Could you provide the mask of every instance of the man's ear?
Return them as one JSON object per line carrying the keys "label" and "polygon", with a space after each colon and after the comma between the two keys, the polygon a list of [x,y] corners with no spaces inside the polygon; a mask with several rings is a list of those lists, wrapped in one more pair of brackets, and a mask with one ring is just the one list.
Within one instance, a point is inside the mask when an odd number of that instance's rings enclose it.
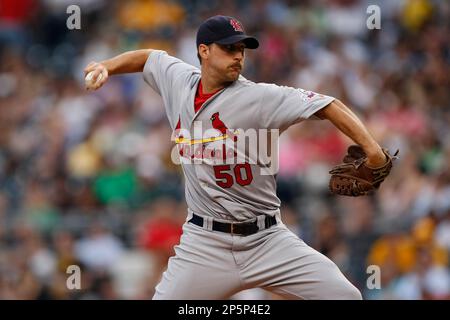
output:
{"label": "man's ear", "polygon": [[203,60],[207,59],[209,55],[209,46],[208,46],[204,44],[200,44],[198,48],[198,52],[200,56],[202,59]]}

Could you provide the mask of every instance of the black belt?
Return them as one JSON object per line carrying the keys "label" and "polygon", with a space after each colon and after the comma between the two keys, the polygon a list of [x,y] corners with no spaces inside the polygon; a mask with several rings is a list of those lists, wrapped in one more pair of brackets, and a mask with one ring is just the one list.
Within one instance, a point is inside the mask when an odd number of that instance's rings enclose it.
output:
{"label": "black belt", "polygon": [[[257,223],[257,221],[251,222],[236,222],[230,223],[220,222],[213,220],[212,230],[217,231],[239,235],[245,236],[257,233],[259,230]],[[204,218],[193,213],[192,218],[188,221],[198,226],[203,227]],[[265,216],[265,229],[269,228],[272,226],[277,224],[276,218],[271,216]]]}

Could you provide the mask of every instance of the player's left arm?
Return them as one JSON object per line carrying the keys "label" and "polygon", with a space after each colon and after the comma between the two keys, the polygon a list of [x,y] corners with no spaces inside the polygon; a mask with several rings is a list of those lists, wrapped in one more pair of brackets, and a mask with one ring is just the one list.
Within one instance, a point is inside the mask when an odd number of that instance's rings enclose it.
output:
{"label": "player's left arm", "polygon": [[315,113],[316,116],[321,119],[327,119],[342,132],[356,143],[362,147],[367,156],[366,165],[370,167],[379,167],[386,163],[386,157],[378,143],[375,140],[362,122],[347,106],[337,99],[335,99],[325,107]]}

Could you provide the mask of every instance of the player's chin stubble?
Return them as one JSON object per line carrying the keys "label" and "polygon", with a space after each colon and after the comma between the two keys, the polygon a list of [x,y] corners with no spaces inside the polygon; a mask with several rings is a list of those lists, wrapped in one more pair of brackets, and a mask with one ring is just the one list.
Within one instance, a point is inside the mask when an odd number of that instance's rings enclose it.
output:
{"label": "player's chin stubble", "polygon": [[236,81],[239,77],[240,73],[238,72],[233,72],[231,76],[230,77],[230,81]]}
{"label": "player's chin stubble", "polygon": [[238,79],[241,72],[241,71],[240,67],[239,69],[234,68],[230,68],[228,72],[227,71],[228,80],[231,81],[236,81]]}

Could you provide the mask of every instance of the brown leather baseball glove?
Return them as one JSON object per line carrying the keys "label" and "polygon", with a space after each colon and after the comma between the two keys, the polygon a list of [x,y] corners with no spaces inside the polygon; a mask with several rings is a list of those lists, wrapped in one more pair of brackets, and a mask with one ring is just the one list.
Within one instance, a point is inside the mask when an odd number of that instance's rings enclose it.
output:
{"label": "brown leather baseball glove", "polygon": [[332,175],[329,183],[330,192],[334,194],[350,196],[360,196],[365,195],[372,191],[375,191],[390,173],[393,165],[393,161],[397,159],[398,149],[394,155],[391,155],[387,149],[383,149],[383,151],[386,156],[387,161],[383,166],[376,168],[370,168],[365,163],[367,159],[365,152],[359,145],[350,145],[343,160],[343,163],[336,166],[329,172]]}

